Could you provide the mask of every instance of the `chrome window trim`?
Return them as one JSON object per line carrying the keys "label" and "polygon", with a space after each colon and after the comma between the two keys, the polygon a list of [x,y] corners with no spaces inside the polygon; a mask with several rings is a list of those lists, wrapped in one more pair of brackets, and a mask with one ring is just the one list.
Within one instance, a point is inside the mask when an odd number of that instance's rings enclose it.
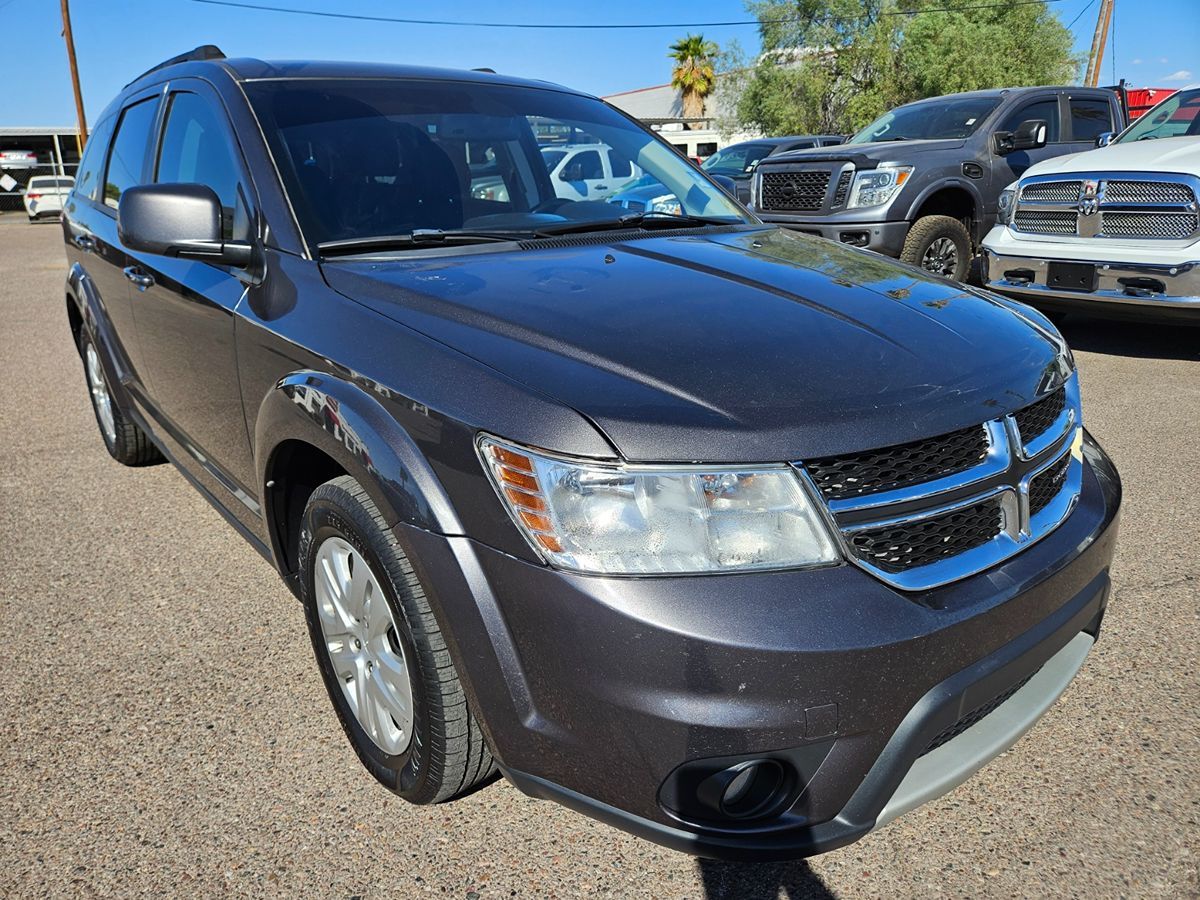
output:
{"label": "chrome window trim", "polygon": [[[1078,375],[1073,372],[1064,384],[1064,410],[1046,431],[1028,444],[1022,443],[1013,413],[984,423],[989,435],[989,451],[983,462],[963,472],[914,486],[823,503],[845,559],[894,588],[909,592],[930,590],[970,576],[1003,562],[1053,532],[1074,511],[1083,485],[1083,431],[1080,418]],[[898,572],[887,571],[859,556],[850,539],[855,533],[919,522],[967,508],[994,497],[1000,497],[1003,521],[995,537],[981,545],[925,565]],[[1030,514],[1029,496],[1031,481],[1069,455],[1071,459],[1062,488],[1048,504],[1034,516]],[[793,465],[813,496],[822,497],[802,462]],[[844,521],[852,513],[855,521]],[[864,519],[863,512],[874,514]]]}

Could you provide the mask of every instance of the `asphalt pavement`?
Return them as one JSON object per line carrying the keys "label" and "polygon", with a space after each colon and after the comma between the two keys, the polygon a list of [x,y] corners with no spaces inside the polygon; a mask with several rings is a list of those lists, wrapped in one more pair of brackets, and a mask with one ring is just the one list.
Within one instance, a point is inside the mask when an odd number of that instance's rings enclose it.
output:
{"label": "asphalt pavement", "polygon": [[1111,604],[1101,639],[1075,683],[1030,734],[968,783],[848,848],[785,865],[698,862],[522,794],[502,780],[454,804],[416,809],[388,794],[361,768],[338,728],[314,665],[300,607],[260,558],[170,466],[126,470],[105,455],[65,316],[63,239],[56,223],[29,225],[21,215],[0,218],[0,609],[4,622],[0,804],[0,896],[94,895],[408,897],[808,898],[878,896],[1195,897],[1200,890],[1200,330],[1072,318],[1063,326],[1080,362],[1085,422],[1121,468],[1126,494]]}

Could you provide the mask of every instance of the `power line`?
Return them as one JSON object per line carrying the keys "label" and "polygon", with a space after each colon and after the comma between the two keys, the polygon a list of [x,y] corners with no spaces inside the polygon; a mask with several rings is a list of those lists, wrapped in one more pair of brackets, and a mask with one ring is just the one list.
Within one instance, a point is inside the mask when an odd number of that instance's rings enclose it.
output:
{"label": "power line", "polygon": [[[195,3],[252,10],[350,20],[413,25],[518,29],[590,30],[617,29],[676,29],[707,28],[786,23],[800,21],[806,17],[790,17],[768,20],[742,20],[699,22],[644,23],[585,23],[577,24],[555,23],[524,23],[420,19],[348,13],[241,2],[237,0],[189,0]],[[909,10],[888,10],[878,15],[903,15],[908,16],[938,12],[961,12],[1063,2],[1065,0],[1007,0],[1009,1]],[[867,19],[873,16],[862,15],[850,19]]]}
{"label": "power line", "polygon": [[1091,0],[1075,17],[1066,27],[1069,31],[1083,15],[1095,4],[1096,0]]}

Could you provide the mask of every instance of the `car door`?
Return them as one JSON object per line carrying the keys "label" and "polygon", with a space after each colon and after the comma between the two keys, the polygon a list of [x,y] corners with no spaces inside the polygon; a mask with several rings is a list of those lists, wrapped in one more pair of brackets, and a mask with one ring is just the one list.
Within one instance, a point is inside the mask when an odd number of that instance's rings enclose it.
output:
{"label": "car door", "polygon": [[153,89],[131,97],[117,115],[106,119],[95,129],[81,163],[79,183],[68,204],[65,221],[71,253],[82,269],[106,325],[99,335],[115,375],[135,396],[144,397],[144,370],[131,307],[130,284],[124,272],[133,263],[118,239],[117,216],[122,191],[144,180],[159,107],[159,92]]}
{"label": "car door", "polygon": [[[160,423],[192,458],[180,462],[215,480],[244,501],[251,495],[245,488],[254,483],[252,455],[242,407],[235,343],[235,311],[250,289],[245,273],[226,266],[137,252],[131,268],[135,283],[132,303],[149,391]],[[244,165],[219,97],[203,83],[189,80],[171,82],[150,181],[161,183],[199,183],[212,188],[222,203],[222,231],[226,239],[250,240],[252,209]]]}
{"label": "car door", "polygon": [[1102,96],[1072,96],[1068,94],[1065,98],[1067,107],[1066,116],[1069,126],[1069,153],[1082,152],[1095,148],[1097,137],[1106,132],[1114,133],[1121,130],[1114,122],[1115,104]]}
{"label": "car door", "polygon": [[599,149],[589,148],[578,150],[570,154],[559,166],[557,179],[556,192],[560,198],[575,200],[593,200],[601,198],[612,192]]}

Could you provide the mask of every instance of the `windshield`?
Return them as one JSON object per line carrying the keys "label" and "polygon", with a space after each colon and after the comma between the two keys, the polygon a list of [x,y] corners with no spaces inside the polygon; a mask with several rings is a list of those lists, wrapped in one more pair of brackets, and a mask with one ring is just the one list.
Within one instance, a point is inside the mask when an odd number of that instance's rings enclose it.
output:
{"label": "windshield", "polygon": [[598,100],[560,91],[481,83],[390,79],[288,80],[252,81],[245,86],[308,242],[315,244],[402,235],[428,230],[518,234],[554,227],[556,223],[611,225],[629,211],[606,200],[636,177],[650,175],[681,199],[680,214],[740,222],[750,221],[742,210],[668,145]]}
{"label": "windshield", "polygon": [[1133,123],[1114,143],[1129,143],[1135,141],[1186,136],[1200,136],[1200,88],[1177,92],[1150,110]]}
{"label": "windshield", "polygon": [[887,112],[852,137],[847,143],[858,144],[881,141],[966,138],[971,135],[999,104],[999,98],[981,97],[960,97],[956,98],[937,98],[906,105]]}
{"label": "windshield", "polygon": [[739,177],[751,171],[754,165],[771,153],[772,146],[765,144],[739,144],[722,149],[702,163],[702,169],[713,175],[721,175],[731,177]]}

